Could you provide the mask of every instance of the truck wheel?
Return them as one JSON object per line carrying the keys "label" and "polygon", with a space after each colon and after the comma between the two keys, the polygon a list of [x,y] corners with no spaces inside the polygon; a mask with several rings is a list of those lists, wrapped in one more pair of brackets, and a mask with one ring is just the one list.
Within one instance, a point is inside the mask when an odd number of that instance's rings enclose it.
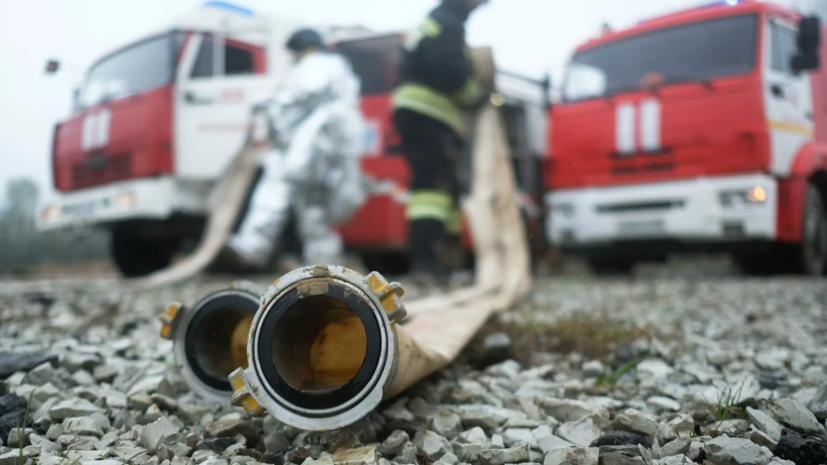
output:
{"label": "truck wheel", "polygon": [[636,261],[629,259],[589,259],[588,262],[589,266],[595,275],[600,276],[606,276],[629,275],[632,271]]}
{"label": "truck wheel", "polygon": [[825,210],[825,200],[815,185],[809,183],[806,194],[803,214],[802,241],[799,247],[797,271],[803,274],[819,276],[826,272],[827,264],[827,214]]}
{"label": "truck wheel", "polygon": [[177,249],[177,241],[151,239],[143,238],[121,228],[115,228],[112,232],[112,258],[124,277],[142,277],[167,267],[170,263]]}

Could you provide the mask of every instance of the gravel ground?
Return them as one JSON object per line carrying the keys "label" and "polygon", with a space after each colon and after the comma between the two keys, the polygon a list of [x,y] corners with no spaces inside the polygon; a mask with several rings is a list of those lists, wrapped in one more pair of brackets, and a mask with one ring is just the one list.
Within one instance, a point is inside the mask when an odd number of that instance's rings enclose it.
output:
{"label": "gravel ground", "polygon": [[347,430],[325,433],[301,432],[269,418],[253,420],[237,408],[200,402],[172,369],[172,343],[159,339],[157,315],[172,300],[190,303],[227,282],[217,277],[145,293],[119,291],[104,280],[86,283],[85,291],[76,290],[78,281],[39,286],[0,280],[0,453],[0,465],[45,464],[225,465],[258,463],[307,465],[410,464],[427,465],[535,463],[596,465],[651,464],[827,464],[827,280],[794,278],[744,279],[727,272],[700,267],[682,273],[642,269],[635,280],[598,280],[580,275],[539,279],[531,296],[490,323],[456,364],[420,383]]}

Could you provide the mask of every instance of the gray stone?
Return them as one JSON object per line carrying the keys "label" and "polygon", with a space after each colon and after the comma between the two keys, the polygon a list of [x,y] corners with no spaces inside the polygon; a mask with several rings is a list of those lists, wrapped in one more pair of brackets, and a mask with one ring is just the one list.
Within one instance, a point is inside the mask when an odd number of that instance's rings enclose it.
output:
{"label": "gray stone", "polygon": [[156,421],[145,426],[141,432],[140,437],[141,444],[145,449],[153,450],[157,449],[164,439],[177,434],[179,430],[165,417],[161,417]]}
{"label": "gray stone", "polygon": [[198,441],[196,445],[196,449],[200,451],[212,451],[217,453],[221,453],[229,447],[233,446],[236,442],[234,438],[225,437],[221,438],[211,438],[205,439]]}
{"label": "gray stone", "polygon": [[174,398],[158,393],[151,395],[151,400],[159,407],[164,410],[169,411],[174,411],[178,408],[177,402]]}
{"label": "gray stone", "polygon": [[546,454],[543,465],[598,465],[599,455],[599,448],[590,448],[570,447],[568,448],[561,448],[553,450]]}
{"label": "gray stone", "polygon": [[108,364],[102,364],[94,367],[93,371],[93,375],[94,379],[98,382],[104,382],[111,383],[114,379],[120,372],[117,366]]}
{"label": "gray stone", "polygon": [[400,399],[382,412],[383,416],[389,420],[403,422],[411,422],[416,419],[415,415],[406,407],[407,399]]}
{"label": "gray stone", "polygon": [[103,436],[96,444],[96,449],[100,450],[108,447],[115,443],[118,439],[118,434],[114,431],[110,431],[103,435]]}
{"label": "gray stone", "polygon": [[653,379],[664,378],[673,373],[674,369],[666,363],[661,360],[655,359],[647,359],[638,364],[636,368],[638,378],[642,380],[647,379]]}
{"label": "gray stone", "polygon": [[152,405],[153,405],[153,401],[151,397],[148,393],[142,391],[142,392],[135,393],[129,396],[129,401],[133,409],[144,411]]}
{"label": "gray stone", "polygon": [[652,465],[695,465],[693,461],[684,455],[678,455],[670,456],[660,459],[652,461]]}
{"label": "gray stone", "polygon": [[66,418],[63,422],[63,430],[64,434],[84,436],[94,436],[97,438],[101,438],[104,433],[100,425],[96,424],[95,420],[88,416],[86,417],[82,417]]}
{"label": "gray stone", "polygon": [[776,442],[780,439],[783,427],[769,415],[762,411],[748,407],[746,410],[748,420],[761,431],[765,433]]}
{"label": "gray stone", "polygon": [[117,447],[112,450],[112,453],[120,459],[124,461],[130,461],[139,456],[147,452],[146,449],[135,447]]}
{"label": "gray stone", "polygon": [[431,427],[436,433],[449,439],[455,438],[462,431],[462,421],[460,416],[455,413],[447,411],[439,411],[431,420]]}
{"label": "gray stone", "polygon": [[597,404],[574,400],[550,398],[538,398],[536,401],[538,406],[549,415],[562,422],[572,422],[580,420],[586,417],[593,416],[601,422],[608,422],[609,414],[607,410],[601,406]]}
{"label": "gray stone", "polygon": [[596,439],[600,436],[600,428],[596,425],[593,417],[587,417],[575,422],[568,422],[561,425],[558,429],[556,435],[578,446],[587,447]]}
{"label": "gray stone", "polygon": [[[18,428],[12,428],[9,433],[6,443],[11,447],[15,447],[19,448],[20,440],[23,439],[23,446],[26,446],[30,444],[29,439],[30,435],[34,432],[33,429],[29,428],[20,429]],[[22,431],[22,435],[20,434]]]}
{"label": "gray stone", "polygon": [[648,437],[653,437],[658,433],[660,426],[656,419],[633,409],[627,409],[617,416],[612,423],[612,427],[619,430],[633,432]]}
{"label": "gray stone", "polygon": [[202,405],[198,404],[180,403],[179,401],[177,412],[183,417],[191,423],[199,424],[201,420],[208,412],[208,408]]}
{"label": "gray stone", "polygon": [[648,398],[646,402],[648,405],[654,408],[659,411],[672,411],[676,412],[681,410],[681,406],[680,402],[674,400],[668,397],[658,396],[654,396]]}
{"label": "gray stone", "polygon": [[254,446],[258,442],[259,436],[258,430],[253,426],[245,421],[241,420],[219,420],[208,425],[205,432],[205,437],[209,438],[222,437],[233,437],[239,434],[243,435],[246,439],[249,445]]}
{"label": "gray stone", "polygon": [[508,428],[502,434],[505,447],[512,447],[521,443],[528,444],[534,447],[537,447],[537,441],[536,439],[529,429],[515,428]]}
{"label": "gray stone", "polygon": [[426,430],[417,433],[413,440],[413,444],[425,453],[431,456],[438,457],[448,452],[454,451],[449,441],[445,438],[431,431]]}
{"label": "gray stone", "polygon": [[75,385],[80,386],[90,386],[95,384],[95,380],[91,374],[85,370],[79,370],[72,374],[71,378]]}
{"label": "gray stone", "polygon": [[556,449],[563,448],[573,447],[575,445],[573,443],[563,439],[556,436],[549,436],[541,438],[537,441],[539,449],[546,453]]}
{"label": "gray stone", "polygon": [[67,418],[88,416],[96,412],[101,412],[103,410],[88,401],[80,398],[73,398],[65,400],[59,402],[50,409],[49,413],[52,419],[56,421],[61,421]]}
{"label": "gray stone", "polygon": [[681,455],[685,454],[689,452],[692,441],[687,438],[678,438],[662,446],[661,447],[659,453],[662,458],[673,456]]}
{"label": "gray stone", "polygon": [[529,461],[530,457],[530,447],[526,445],[505,449],[490,449],[481,451],[478,455],[480,463],[483,465],[494,465],[517,464]]}
{"label": "gray stone", "polygon": [[817,420],[814,414],[802,405],[791,399],[782,399],[769,405],[770,410],[780,422],[798,430],[824,438],[826,437],[824,428]]}
{"label": "gray stone", "polygon": [[504,441],[501,435],[499,434],[494,434],[491,438],[491,448],[501,449],[505,449]]}
{"label": "gray stone", "polygon": [[335,452],[332,459],[336,465],[376,465],[380,457],[375,446],[368,446],[355,449],[344,449]]}
{"label": "gray stone", "polygon": [[26,459],[34,455],[32,451],[23,451],[22,453],[20,449],[16,449],[2,454],[0,454],[0,465],[18,465],[21,454]]}
{"label": "gray stone", "polygon": [[812,400],[808,404],[809,409],[819,420],[823,421],[827,420],[827,382],[825,382],[815,392]]}
{"label": "gray stone", "polygon": [[715,436],[721,435],[736,436],[749,431],[749,424],[746,420],[738,419],[730,419],[717,422],[709,426],[703,430],[704,433]]}
{"label": "gray stone", "polygon": [[765,447],[760,446],[746,439],[736,438],[732,438],[725,436],[721,436],[705,443],[704,450],[708,459],[719,465],[743,465],[747,464],[764,465],[768,463],[773,456],[771,452]]}
{"label": "gray stone", "polygon": [[81,465],[123,465],[124,462],[123,462],[116,460],[110,459],[107,459],[103,460],[95,460],[85,461],[81,462]]}
{"label": "gray stone", "polygon": [[55,423],[51,425],[47,431],[46,436],[47,439],[54,441],[63,434],[63,425]]}
{"label": "gray stone", "polygon": [[379,452],[384,456],[392,457],[400,453],[405,444],[410,443],[410,437],[404,430],[395,430],[386,438],[378,448]]}
{"label": "gray stone", "polygon": [[175,391],[171,384],[165,375],[160,374],[158,375],[150,376],[140,379],[131,386],[127,392],[127,396],[131,396],[140,392],[145,392],[148,394],[160,393],[169,396],[175,396]]}
{"label": "gray stone", "polygon": [[582,367],[583,376],[587,378],[595,378],[603,375],[605,371],[605,367],[601,361],[594,360],[584,363]]}
{"label": "gray stone", "polygon": [[417,464],[418,462],[416,455],[417,455],[418,450],[416,446],[409,442],[404,445],[401,452],[395,456],[394,462],[401,464]]}
{"label": "gray stone", "polygon": [[288,438],[282,433],[278,432],[272,432],[264,437],[264,440],[263,440],[266,452],[282,452],[288,450],[290,446],[290,442]]}
{"label": "gray stone", "polygon": [[0,378],[6,378],[15,373],[15,372],[28,371],[47,362],[54,362],[58,359],[57,355],[46,352],[0,352]]}
{"label": "gray stone", "polygon": [[774,450],[778,443],[778,440],[773,439],[772,437],[762,431],[759,430],[753,426],[754,429],[750,432],[747,438],[758,445],[766,447],[771,450]]}
{"label": "gray stone", "polygon": [[60,451],[60,446],[57,444],[44,437],[42,437],[36,434],[32,434],[29,436],[29,440],[32,445],[38,448],[43,452],[47,451],[52,452],[56,452]]}
{"label": "gray stone", "polygon": [[24,379],[24,383],[36,386],[41,386],[53,380],[57,379],[56,371],[50,362],[45,362],[30,370]]}
{"label": "gray stone", "polygon": [[479,426],[487,430],[492,430],[504,424],[508,418],[501,410],[490,406],[485,406],[473,405],[471,406],[460,406],[457,411],[465,427],[471,428]]}
{"label": "gray stone", "polygon": [[302,462],[302,465],[334,465],[333,456],[325,456],[318,459],[319,460],[315,460],[311,457],[309,457]]}
{"label": "gray stone", "polygon": [[690,414],[683,413],[669,421],[659,429],[658,435],[658,439],[663,443],[670,441],[678,437],[688,437],[692,434],[694,434],[695,428],[694,420]]}
{"label": "gray stone", "polygon": [[456,465],[460,462],[459,461],[458,457],[452,453],[446,453],[435,463],[442,465]]}

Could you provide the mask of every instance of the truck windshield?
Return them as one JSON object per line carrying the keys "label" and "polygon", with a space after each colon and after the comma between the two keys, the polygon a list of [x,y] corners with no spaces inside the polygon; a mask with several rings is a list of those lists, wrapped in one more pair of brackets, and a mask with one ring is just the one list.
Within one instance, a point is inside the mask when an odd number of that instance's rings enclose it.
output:
{"label": "truck windshield", "polygon": [[571,101],[607,96],[639,88],[650,78],[661,84],[691,81],[705,81],[717,77],[747,73],[755,68],[757,49],[758,15],[750,14],[707,20],[645,33],[598,46],[575,54],[568,68],[564,90],[564,100]]}
{"label": "truck windshield", "polygon": [[174,51],[180,43],[180,33],[169,33],[137,43],[104,58],[93,66],[88,72],[76,98],[75,107],[81,109],[93,106],[111,99],[139,93],[149,89],[170,83],[173,79],[174,61]]}

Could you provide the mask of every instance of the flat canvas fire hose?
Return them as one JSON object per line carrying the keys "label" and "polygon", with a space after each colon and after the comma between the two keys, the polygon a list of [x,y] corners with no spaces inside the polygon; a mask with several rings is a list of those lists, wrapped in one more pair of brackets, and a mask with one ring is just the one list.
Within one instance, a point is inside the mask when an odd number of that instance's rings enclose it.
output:
{"label": "flat canvas fire hose", "polygon": [[248,136],[239,155],[235,157],[226,174],[219,182],[215,189],[217,201],[209,216],[205,230],[195,252],[182,261],[169,268],[157,272],[145,277],[127,281],[131,285],[138,288],[149,288],[182,281],[197,275],[209,266],[221,251],[230,235],[237,219],[238,214],[243,207],[249,187],[253,182],[255,174],[258,168],[260,155],[266,147],[265,143],[256,139],[256,117],[259,111],[254,111]]}
{"label": "flat canvas fire hose", "polygon": [[162,336],[174,340],[176,361],[186,382],[203,397],[240,406],[254,415],[271,414],[284,423],[307,430],[328,430],[350,425],[370,413],[383,400],[397,395],[415,382],[451,363],[493,312],[509,307],[530,289],[529,258],[504,128],[498,108],[489,103],[476,117],[474,130],[471,197],[462,205],[471,225],[477,259],[476,278],[472,286],[441,296],[402,303],[403,287],[375,273],[365,276],[337,265],[322,265],[300,268],[279,278],[265,291],[243,283],[234,283],[231,288],[208,295],[190,309],[174,303],[162,316]]}

